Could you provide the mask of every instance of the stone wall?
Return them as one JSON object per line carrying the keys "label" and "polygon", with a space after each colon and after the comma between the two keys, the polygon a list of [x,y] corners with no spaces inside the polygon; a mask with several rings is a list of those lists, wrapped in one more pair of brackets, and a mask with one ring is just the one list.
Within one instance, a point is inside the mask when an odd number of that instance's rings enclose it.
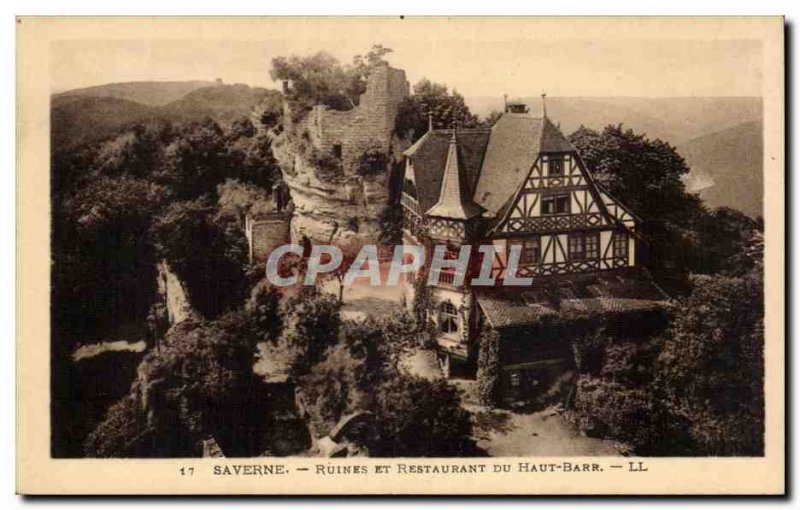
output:
{"label": "stone wall", "polygon": [[245,233],[248,244],[250,262],[265,262],[272,251],[279,246],[287,243],[290,239],[290,225],[291,213],[283,212],[274,212],[256,218],[252,218],[248,215],[245,219]]}
{"label": "stone wall", "polygon": [[[350,244],[376,243],[379,232],[377,218],[388,201],[390,175],[394,166],[402,163],[402,152],[409,146],[408,142],[397,137],[394,132],[395,119],[401,102],[409,95],[409,87],[404,71],[381,65],[374,68],[368,79],[366,92],[360,97],[359,105],[348,111],[335,111],[324,105],[315,106],[308,112],[292,112],[290,104],[286,105],[284,118],[285,128],[272,147],[283,172],[284,180],[288,184],[295,208],[292,223],[292,235],[295,240],[307,235],[312,242]],[[380,153],[387,158],[385,168],[375,172],[363,172],[364,155]]]}

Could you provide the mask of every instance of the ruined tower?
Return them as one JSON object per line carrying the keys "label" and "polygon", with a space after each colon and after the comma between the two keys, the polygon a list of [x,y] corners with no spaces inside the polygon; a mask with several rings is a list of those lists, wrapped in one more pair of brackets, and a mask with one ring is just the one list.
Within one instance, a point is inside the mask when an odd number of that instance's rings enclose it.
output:
{"label": "ruined tower", "polygon": [[388,185],[392,172],[401,169],[403,153],[409,144],[395,135],[395,121],[400,104],[409,94],[409,85],[404,71],[385,65],[375,66],[368,77],[366,87],[357,105],[346,111],[335,110],[326,105],[316,105],[310,111],[294,112],[288,102],[285,108],[285,130],[276,140],[274,150],[295,206],[292,222],[292,237],[296,240],[304,236],[317,243],[360,244],[377,242],[379,232],[377,220],[389,197]]}

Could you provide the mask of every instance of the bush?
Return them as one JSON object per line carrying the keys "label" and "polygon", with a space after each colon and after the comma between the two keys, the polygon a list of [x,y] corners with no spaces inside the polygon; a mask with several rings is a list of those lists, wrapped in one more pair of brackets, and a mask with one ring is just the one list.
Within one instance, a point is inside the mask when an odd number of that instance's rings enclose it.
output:
{"label": "bush", "polygon": [[590,376],[580,376],[577,382],[574,404],[578,427],[590,435],[598,437],[611,438],[621,441],[636,444],[637,431],[641,430],[643,424],[647,423],[650,412],[648,397],[644,391],[639,389],[630,389],[621,384]]}
{"label": "bush", "polygon": [[591,374],[598,375],[603,366],[606,346],[612,341],[603,328],[598,328],[584,335],[580,335],[575,338],[572,343],[572,348],[576,367],[579,373]]}
{"label": "bush", "polygon": [[334,181],[344,176],[342,161],[332,155],[315,148],[311,150],[309,161],[314,168],[314,173],[317,178],[322,181]]}
{"label": "bush", "polygon": [[364,177],[378,175],[386,172],[389,167],[391,160],[387,154],[377,149],[371,149],[363,154],[359,160],[356,170],[356,174]]}

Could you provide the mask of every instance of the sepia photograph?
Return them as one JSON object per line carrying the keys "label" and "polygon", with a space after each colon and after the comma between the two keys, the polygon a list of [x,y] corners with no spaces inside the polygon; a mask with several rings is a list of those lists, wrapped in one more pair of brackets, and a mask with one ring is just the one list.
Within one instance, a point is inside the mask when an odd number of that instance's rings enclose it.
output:
{"label": "sepia photograph", "polygon": [[[180,476],[202,471],[215,478],[302,476],[306,479],[380,475],[382,458],[392,476],[550,476],[603,477],[658,470],[652,462],[700,458],[783,463],[783,293],[765,294],[766,273],[783,272],[782,22],[781,18],[673,19],[675,34],[657,19],[400,18],[264,18],[187,20],[19,19],[18,34],[49,29],[47,42],[37,43],[46,71],[36,89],[40,151],[43,237],[49,251],[38,343],[46,436],[36,435],[50,461],[65,460],[181,459]],[[770,376],[781,397],[768,412]],[[81,37],[79,26],[96,29]]]}

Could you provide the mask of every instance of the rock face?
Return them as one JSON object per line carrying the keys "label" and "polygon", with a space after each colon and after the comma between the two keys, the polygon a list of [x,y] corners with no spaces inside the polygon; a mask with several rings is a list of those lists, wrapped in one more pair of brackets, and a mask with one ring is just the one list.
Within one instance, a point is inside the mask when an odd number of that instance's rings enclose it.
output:
{"label": "rock face", "polygon": [[376,243],[379,235],[378,216],[388,202],[390,181],[394,173],[400,170],[403,152],[410,144],[395,135],[395,120],[400,103],[409,95],[409,85],[404,72],[384,64],[375,67],[368,78],[366,92],[360,96],[359,105],[347,111],[337,111],[323,105],[314,106],[310,111],[298,109],[289,102],[284,105],[284,131],[274,139],[273,150],[289,189],[295,207],[292,222],[292,237],[295,242],[304,236],[316,243],[356,244]]}
{"label": "rock face", "polygon": [[158,270],[158,277],[157,281],[159,294],[165,305],[170,326],[178,324],[190,318],[197,318],[197,313],[193,308],[188,293],[180,279],[171,268],[166,260],[162,260],[157,266]]}

